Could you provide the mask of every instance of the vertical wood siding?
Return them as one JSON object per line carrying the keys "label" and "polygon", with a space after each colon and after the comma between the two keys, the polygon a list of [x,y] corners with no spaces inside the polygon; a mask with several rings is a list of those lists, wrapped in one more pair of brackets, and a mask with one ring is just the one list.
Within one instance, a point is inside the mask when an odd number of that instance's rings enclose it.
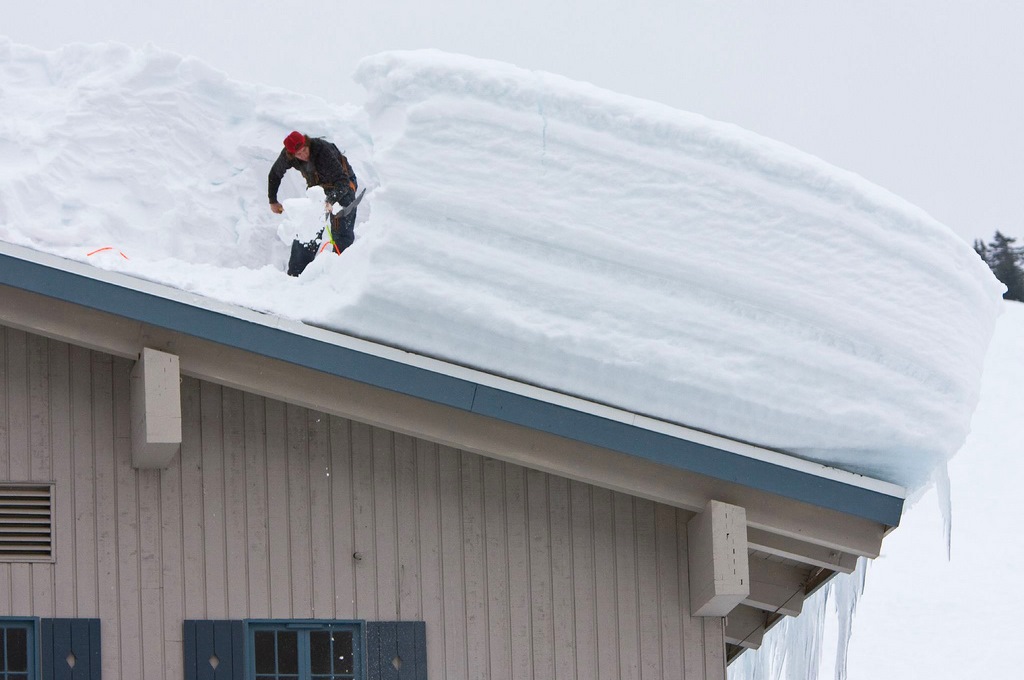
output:
{"label": "vertical wood siding", "polygon": [[721,621],[689,618],[685,511],[193,379],[182,378],[183,445],[181,454],[166,471],[138,471],[131,467],[129,388],[130,362],[0,326],[0,481],[55,481],[55,563],[0,564],[0,615],[101,618],[104,679],[182,679],[182,619],[305,618],[426,621],[429,678],[453,680],[725,678]]}

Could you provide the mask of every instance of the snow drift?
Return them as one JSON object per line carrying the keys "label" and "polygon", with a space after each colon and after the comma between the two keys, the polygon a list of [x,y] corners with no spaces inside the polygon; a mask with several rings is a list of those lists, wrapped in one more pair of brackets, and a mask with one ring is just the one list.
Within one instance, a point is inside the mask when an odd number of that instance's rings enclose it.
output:
{"label": "snow drift", "polygon": [[[138,52],[119,45],[75,46],[46,53],[0,40],[0,238],[266,312],[276,314],[906,485],[917,488],[965,442],[986,351],[1000,307],[1000,285],[968,245],[921,210],[852,174],[733,126],[543,73],[432,51],[382,54],[362,61],[355,76],[370,94],[365,109],[332,107],[320,99],[232,81],[201,63],[149,48]],[[267,210],[266,172],[290,129],[328,137],[345,150],[368,193],[360,209],[355,245],[341,256],[322,255],[296,280],[283,274],[290,239],[316,231],[320,215],[317,191],[306,194],[295,172],[283,189],[285,216]]]}

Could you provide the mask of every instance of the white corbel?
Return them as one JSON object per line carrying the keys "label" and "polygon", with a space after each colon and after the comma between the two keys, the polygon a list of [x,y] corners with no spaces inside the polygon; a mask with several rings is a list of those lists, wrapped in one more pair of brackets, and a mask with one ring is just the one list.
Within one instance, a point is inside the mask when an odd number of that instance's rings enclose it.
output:
{"label": "white corbel", "polygon": [[134,468],[165,469],[180,449],[182,438],[182,427],[179,358],[175,355],[148,348],[144,348],[132,371],[130,385],[132,453]]}
{"label": "white corbel", "polygon": [[687,524],[690,596],[691,615],[705,617],[722,617],[727,615],[750,594],[750,585],[745,508],[711,499],[702,512],[693,517]]}

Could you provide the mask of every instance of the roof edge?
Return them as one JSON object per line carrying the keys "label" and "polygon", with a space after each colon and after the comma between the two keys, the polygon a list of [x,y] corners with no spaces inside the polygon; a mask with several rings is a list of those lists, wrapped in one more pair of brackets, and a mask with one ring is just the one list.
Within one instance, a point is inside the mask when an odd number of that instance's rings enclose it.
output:
{"label": "roof edge", "polygon": [[[223,302],[151,281],[0,241],[0,283],[138,321],[163,327],[391,390],[472,411],[735,482],[796,498],[783,487],[796,480],[797,485],[810,488],[801,500],[864,516],[855,504],[874,496],[889,498],[884,512],[869,512],[871,518],[895,527],[908,492],[899,485],[694,429],[367,340]],[[860,490],[858,500],[839,509],[828,497],[838,486]],[[324,368],[324,348],[333,348],[338,360]],[[308,357],[317,357],[316,366]]]}

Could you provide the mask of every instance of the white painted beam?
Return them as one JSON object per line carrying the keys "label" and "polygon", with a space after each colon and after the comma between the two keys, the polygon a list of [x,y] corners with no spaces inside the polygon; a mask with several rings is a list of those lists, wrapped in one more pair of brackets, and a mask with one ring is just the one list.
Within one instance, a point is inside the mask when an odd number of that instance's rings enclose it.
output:
{"label": "white painted beam", "polygon": [[750,586],[746,532],[746,514],[743,507],[712,500],[707,503],[704,510],[689,521],[687,526],[689,566],[690,604],[692,616],[723,617],[750,595]]}
{"label": "white painted beam", "polygon": [[750,649],[756,649],[761,646],[767,626],[767,619],[768,615],[764,612],[754,608],[743,606],[737,606],[725,620],[725,639],[727,643]]}
{"label": "white painted beam", "polygon": [[813,544],[759,528],[748,527],[747,538],[750,549],[833,571],[844,573],[852,573],[857,563],[857,555],[848,553],[839,549]]}
{"label": "white painted beam", "polygon": [[805,596],[805,591],[809,573],[808,569],[803,569],[778,562],[774,562],[761,558],[752,557],[749,561],[750,579],[750,594],[742,603],[758,609],[788,616],[796,616],[800,614]]}
{"label": "white painted beam", "polygon": [[132,449],[133,464],[135,468],[165,469],[179,452],[182,439],[182,429],[179,360],[177,356],[145,347],[131,373],[130,388]]}

